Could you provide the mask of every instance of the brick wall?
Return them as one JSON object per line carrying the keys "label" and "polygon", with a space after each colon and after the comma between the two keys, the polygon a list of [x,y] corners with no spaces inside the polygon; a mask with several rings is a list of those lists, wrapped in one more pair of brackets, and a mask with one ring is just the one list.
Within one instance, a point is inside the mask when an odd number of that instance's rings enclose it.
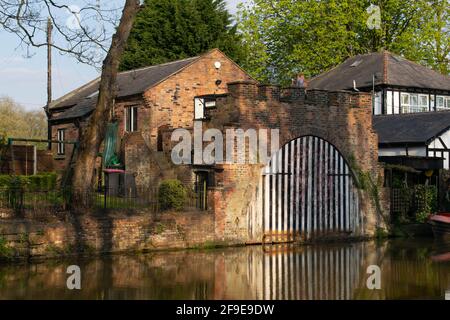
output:
{"label": "brick wall", "polygon": [[148,214],[144,211],[131,216],[109,214],[94,216],[90,215],[80,216],[68,216],[67,222],[52,222],[42,223],[35,221],[13,220],[7,219],[0,221],[0,237],[6,240],[6,246],[13,249],[15,258],[33,258],[59,256],[82,253],[89,254],[155,250],[209,246],[215,242],[214,227],[214,215],[197,212],[179,213],[166,213],[158,215]]}
{"label": "brick wall", "polygon": [[[70,144],[65,144],[65,152],[62,156],[57,154],[57,144],[52,144],[52,151],[54,159],[54,167],[57,172],[62,173],[68,167],[73,150],[74,146]],[[58,138],[57,133],[59,129],[65,129],[65,141],[79,141],[79,128],[73,123],[65,123],[63,124],[53,125],[51,133],[51,139],[56,141]]]}
{"label": "brick wall", "polygon": [[[189,128],[193,126],[194,114],[194,97],[199,96],[213,94],[222,94],[227,92],[227,83],[232,81],[241,80],[248,80],[249,76],[237,65],[218,50],[212,50],[211,52],[176,74],[145,92],[144,97],[146,101],[146,106],[149,113],[148,117],[149,121],[143,129],[143,134],[145,139],[154,150],[155,147],[159,128],[163,126],[168,126],[172,128]],[[220,69],[216,69],[214,65],[217,61],[221,63]],[[218,85],[215,83],[218,79],[222,82]]]}
{"label": "brick wall", "polygon": [[[349,163],[357,165],[358,169],[369,174],[376,183],[382,174],[378,162],[378,138],[372,128],[371,95],[366,93],[311,91],[306,92],[301,88],[293,88],[281,89],[276,86],[262,86],[250,81],[228,83],[229,96],[221,99],[215,112],[207,126],[224,130],[229,126],[242,129],[280,129],[280,147],[294,138],[309,135],[318,136],[334,145]],[[248,237],[247,222],[248,207],[256,201],[255,196],[263,165],[257,164],[224,164],[215,166],[221,171],[216,174],[216,180],[220,187],[214,190],[216,225],[216,237],[226,239],[242,239]],[[369,192],[360,189],[360,203],[364,218],[365,234],[370,235],[374,233],[377,226],[382,226],[383,222]],[[381,208],[387,213],[385,202],[381,200]]]}

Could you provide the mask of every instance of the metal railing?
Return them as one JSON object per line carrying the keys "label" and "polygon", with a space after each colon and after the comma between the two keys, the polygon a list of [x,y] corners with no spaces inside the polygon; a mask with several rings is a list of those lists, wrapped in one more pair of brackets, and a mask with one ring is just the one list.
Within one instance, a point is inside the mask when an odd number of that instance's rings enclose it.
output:
{"label": "metal railing", "polygon": [[[126,190],[102,188],[101,190],[94,190],[86,192],[75,192],[71,189],[51,190],[27,190],[23,188],[0,188],[0,208],[9,209],[19,212],[26,210],[39,211],[58,212],[68,210],[74,207],[82,208],[105,209],[143,209],[155,213],[160,212],[158,194],[158,188],[153,188]],[[204,210],[200,205],[202,202],[198,200],[199,195],[193,192],[189,192],[184,204],[183,210],[193,210],[197,209]]]}

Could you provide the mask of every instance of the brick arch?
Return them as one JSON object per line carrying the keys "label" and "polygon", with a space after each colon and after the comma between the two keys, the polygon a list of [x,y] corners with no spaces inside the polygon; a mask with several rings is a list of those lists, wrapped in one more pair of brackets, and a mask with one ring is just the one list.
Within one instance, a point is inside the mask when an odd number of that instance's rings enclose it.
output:
{"label": "brick arch", "polygon": [[[347,165],[353,165],[361,171],[370,175],[373,181],[379,181],[381,171],[378,162],[378,145],[377,136],[372,127],[372,104],[370,94],[344,91],[332,92],[317,90],[306,91],[302,88],[291,88],[281,89],[275,86],[260,86],[254,82],[245,82],[228,83],[229,94],[217,103],[216,114],[212,117],[211,126],[217,128],[223,123],[233,123],[234,127],[245,129],[251,128],[260,129],[280,129],[280,147],[299,137],[312,135],[330,143],[337,149]],[[253,219],[257,220],[258,214],[262,209],[260,205],[261,183],[261,166],[241,165],[229,165],[221,174],[225,177],[222,190],[217,191],[216,216],[216,226],[222,230],[218,234],[223,238],[249,237],[253,241],[261,241],[253,234],[263,234],[261,222],[249,223]],[[371,201],[372,197],[367,190],[358,190],[361,200],[361,212],[364,223],[360,235],[372,235],[380,224],[377,208]],[[228,232],[225,226],[233,226],[232,232]],[[382,206],[388,203],[381,199]]]}
{"label": "brick arch", "polygon": [[[359,235],[362,222],[359,204],[359,194],[355,181],[355,177],[347,161],[335,145],[319,137],[311,135],[305,135],[288,141],[273,155],[269,162],[262,170],[262,181],[261,196],[262,206],[261,217],[255,220],[262,220],[262,236],[265,242],[308,240],[316,238],[343,236],[352,234]],[[249,217],[251,226],[253,217]]]}

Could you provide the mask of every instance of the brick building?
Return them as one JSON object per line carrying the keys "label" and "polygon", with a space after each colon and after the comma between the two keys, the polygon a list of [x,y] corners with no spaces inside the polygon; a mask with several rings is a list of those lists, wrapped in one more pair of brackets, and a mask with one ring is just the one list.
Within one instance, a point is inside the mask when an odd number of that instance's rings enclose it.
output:
{"label": "brick building", "polygon": [[[117,138],[104,143],[103,153],[112,147],[123,169],[134,176],[136,185],[145,188],[155,186],[163,179],[176,178],[202,195],[200,207],[214,214],[214,231],[217,240],[243,242],[266,241],[305,240],[320,237],[357,237],[374,234],[376,228],[385,224],[385,207],[383,193],[374,197],[372,188],[383,176],[378,164],[378,138],[372,127],[372,100],[370,94],[345,91],[309,90],[301,87],[283,88],[259,84],[237,65],[218,50],[213,50],[201,56],[121,73],[118,77],[118,94],[113,112],[113,121],[117,126]],[[279,130],[280,149],[270,155],[269,163],[250,163],[247,157],[244,163],[215,162],[211,164],[201,163],[174,165],[171,160],[171,152],[177,141],[171,140],[173,129],[183,128],[191,131],[198,124],[225,134],[228,129]],[[51,103],[49,110],[49,135],[56,140],[78,140],[81,132],[95,105],[98,86],[98,79]],[[59,170],[66,170],[72,151],[68,145],[60,144],[52,148]],[[362,187],[362,177],[368,177],[372,185]],[[106,166],[99,158],[98,173]],[[233,155],[241,151],[233,146]]]}
{"label": "brick building", "polygon": [[[118,126],[116,144],[113,148],[123,167],[134,175],[138,186],[148,186],[163,178],[175,177],[169,169],[165,158],[161,157],[162,143],[162,132],[168,128],[193,127],[194,118],[202,118],[203,104],[214,103],[214,97],[227,92],[227,83],[236,80],[247,80],[252,78],[235,63],[218,50],[214,49],[203,55],[186,59],[119,73],[118,78],[118,92],[113,112],[113,120]],[[48,109],[49,131],[49,139],[55,140],[78,141],[81,133],[95,106],[98,91],[99,79],[95,80],[73,91],[53,102]],[[71,145],[60,144],[52,146],[55,166],[61,173],[68,168],[73,149]],[[98,173],[100,178],[102,161],[99,157]]]}

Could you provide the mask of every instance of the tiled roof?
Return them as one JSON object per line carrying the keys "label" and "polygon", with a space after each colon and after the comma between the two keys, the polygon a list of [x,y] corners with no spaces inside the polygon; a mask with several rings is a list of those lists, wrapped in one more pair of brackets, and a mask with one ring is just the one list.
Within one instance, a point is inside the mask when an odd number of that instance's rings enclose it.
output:
{"label": "tiled roof", "polygon": [[[141,94],[149,88],[157,84],[168,77],[184,68],[198,59],[200,57],[193,57],[186,59],[180,60],[119,73],[117,77],[118,91],[118,98]],[[50,104],[49,108],[50,112],[60,108],[68,109],[55,115],[52,120],[70,119],[80,117],[89,114],[94,109],[98,93],[99,77],[89,83],[73,91]]]}
{"label": "tiled roof", "polygon": [[450,92],[450,77],[396,55],[387,51],[379,52],[355,56],[348,59],[341,64],[327,72],[326,72],[311,79],[308,84],[308,89],[339,90],[352,90],[354,80],[357,88],[371,88],[373,84],[373,76],[375,76],[375,85],[390,85],[394,86],[441,90]]}
{"label": "tiled roof", "polygon": [[373,126],[379,137],[379,144],[404,144],[408,143],[415,144],[427,144],[446,131],[450,129],[450,111],[440,111],[436,112],[429,112],[408,114],[373,116]]}

